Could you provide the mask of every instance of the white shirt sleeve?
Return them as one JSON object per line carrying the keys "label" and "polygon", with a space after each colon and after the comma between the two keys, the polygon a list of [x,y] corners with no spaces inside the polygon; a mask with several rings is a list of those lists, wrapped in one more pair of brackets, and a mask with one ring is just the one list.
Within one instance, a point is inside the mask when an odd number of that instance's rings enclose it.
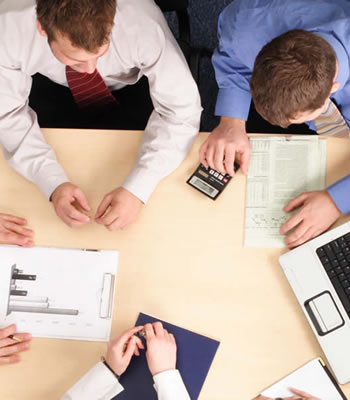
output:
{"label": "white shirt sleeve", "polygon": [[99,362],[86,374],[63,396],[61,400],[110,400],[124,390],[122,386],[112,373],[102,362]]}
{"label": "white shirt sleeve", "polygon": [[[134,167],[122,185],[145,203],[160,180],[175,170],[187,155],[199,130],[200,117],[202,109],[197,85],[193,79],[186,61],[161,12],[155,8],[154,3],[145,0],[142,4],[144,11],[142,15],[142,20],[133,22],[130,17],[130,23],[135,25],[134,34],[129,34],[128,51],[133,52],[131,56],[142,74],[147,76],[154,109],[147,124]],[[141,27],[148,25],[154,28],[145,30]],[[135,12],[132,17],[135,21]],[[137,23],[141,28],[137,28]]]}
{"label": "white shirt sleeve", "polygon": [[38,124],[36,114],[28,107],[28,98],[31,86],[31,77],[18,69],[11,69],[0,66],[0,143],[3,148],[5,157],[8,161],[10,166],[30,181],[35,183],[45,195],[48,199],[59,184],[69,181],[63,169],[57,161],[55,153],[45,140]]}
{"label": "white shirt sleeve", "polygon": [[170,370],[158,374],[153,376],[155,390],[157,390],[158,400],[191,400],[178,370]]}

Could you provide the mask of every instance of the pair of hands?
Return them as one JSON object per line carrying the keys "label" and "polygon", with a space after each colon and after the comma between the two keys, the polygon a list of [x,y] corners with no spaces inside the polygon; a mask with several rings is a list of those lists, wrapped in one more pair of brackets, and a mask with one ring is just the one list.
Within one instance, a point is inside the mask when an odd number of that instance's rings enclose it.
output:
{"label": "pair of hands", "polygon": [[[285,398],[282,399],[284,400],[321,400],[307,393],[300,390],[293,388],[289,388],[290,392],[294,394],[293,395]],[[260,395],[253,399],[254,400],[274,400],[274,399]]]}
{"label": "pair of hands", "polygon": [[[111,231],[116,231],[125,228],[136,220],[142,205],[142,201],[124,188],[119,187],[106,195],[100,204],[94,217],[95,221],[104,226]],[[78,227],[86,224],[90,222],[90,218],[87,214],[92,210],[84,193],[79,187],[67,182],[62,184],[55,189],[51,196],[51,200],[54,206],[57,215],[70,227]]]}
{"label": "pair of hands", "polygon": [[[303,193],[288,203],[283,210],[288,213],[299,207],[299,210],[281,226],[280,233],[286,235],[285,242],[289,248],[293,248],[319,235],[326,230],[337,220],[341,213],[330,196],[327,191],[316,191]],[[249,140],[245,128],[245,121],[239,119],[227,117],[222,117],[219,125],[211,134],[201,147],[200,152],[200,161],[205,167],[209,166],[224,174],[234,175],[233,165],[237,153],[240,158],[240,168],[246,176],[248,173],[248,168],[251,151]]]}
{"label": "pair of hands", "polygon": [[[31,336],[29,333],[16,333],[16,326],[14,324],[0,330],[0,365],[6,365],[16,363],[20,361],[20,357],[19,353],[29,350],[30,346]],[[14,334],[15,336],[22,341],[19,342],[9,337]]]}
{"label": "pair of hands", "polygon": [[109,342],[107,350],[106,362],[118,376],[122,375],[128,367],[133,356],[139,356],[141,350],[145,348],[140,338],[134,335],[144,329],[147,347],[146,356],[148,366],[152,376],[168,370],[174,370],[176,367],[176,356],[177,348],[174,336],[165,329],[164,329],[160,321],[152,324],[148,324],[130,329],[125,332],[119,337]]}

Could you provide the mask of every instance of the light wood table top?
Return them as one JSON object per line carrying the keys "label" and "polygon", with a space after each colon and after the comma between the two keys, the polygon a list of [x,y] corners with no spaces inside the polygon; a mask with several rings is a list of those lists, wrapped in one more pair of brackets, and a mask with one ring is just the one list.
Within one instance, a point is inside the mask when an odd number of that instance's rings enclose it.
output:
{"label": "light wood table top", "polygon": [[[0,160],[0,211],[26,217],[36,233],[36,245],[43,246],[111,249],[120,250],[112,336],[118,335],[124,330],[134,325],[140,311],[221,341],[221,343],[200,396],[200,400],[248,400],[269,385],[322,352],[290,288],[278,263],[278,256],[286,250],[243,248],[244,217],[246,178],[239,172],[218,200],[213,201],[184,183],[198,165],[198,149],[207,134],[201,133],[187,158],[176,171],[160,183],[136,223],[127,230],[113,233],[94,223],[72,230],[56,217],[53,208],[36,187],[9,168],[1,155]],[[56,151],[58,158],[71,180],[85,191],[94,210],[107,192],[119,186],[131,168],[142,136],[142,132],[44,130],[46,138]],[[0,398],[4,400],[56,400],[100,359],[106,348],[105,343],[46,339],[34,339],[31,350],[23,355],[21,363],[0,368]],[[350,141],[342,139],[329,139],[327,182],[331,183],[350,172]],[[350,398],[350,384],[343,386],[344,391]]]}

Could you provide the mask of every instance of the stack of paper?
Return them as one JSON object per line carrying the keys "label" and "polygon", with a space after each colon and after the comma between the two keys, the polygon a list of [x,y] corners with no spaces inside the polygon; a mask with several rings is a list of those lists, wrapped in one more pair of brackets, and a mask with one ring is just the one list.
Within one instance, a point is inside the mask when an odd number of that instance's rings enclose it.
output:
{"label": "stack of paper", "polygon": [[312,137],[299,136],[301,137],[267,137],[251,139],[252,152],[248,175],[246,202],[245,231],[245,247],[257,247],[261,248],[284,247],[283,237],[279,232],[280,226],[291,216],[282,211],[283,207],[291,200],[300,194],[307,191],[321,190],[325,188],[327,145],[327,140]]}

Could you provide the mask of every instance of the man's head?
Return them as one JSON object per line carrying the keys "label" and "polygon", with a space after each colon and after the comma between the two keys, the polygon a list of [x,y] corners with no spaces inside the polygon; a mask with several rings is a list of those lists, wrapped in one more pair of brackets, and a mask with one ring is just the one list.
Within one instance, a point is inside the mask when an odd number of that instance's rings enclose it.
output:
{"label": "man's head", "polygon": [[323,111],[328,101],[329,95],[339,89],[340,83],[336,82],[337,68],[337,59],[334,50],[325,39],[310,32],[301,30],[292,30],[274,39],[263,47],[256,58],[250,85],[253,100],[257,111],[271,124],[286,127],[293,123],[301,123],[317,118]]}
{"label": "man's head", "polygon": [[116,9],[116,0],[36,0],[37,18],[37,22],[39,31],[42,35],[47,36],[52,51],[56,58],[64,64],[70,66],[79,72],[93,73],[96,67],[97,59],[103,55],[108,49],[109,45],[110,35],[113,26]]}

